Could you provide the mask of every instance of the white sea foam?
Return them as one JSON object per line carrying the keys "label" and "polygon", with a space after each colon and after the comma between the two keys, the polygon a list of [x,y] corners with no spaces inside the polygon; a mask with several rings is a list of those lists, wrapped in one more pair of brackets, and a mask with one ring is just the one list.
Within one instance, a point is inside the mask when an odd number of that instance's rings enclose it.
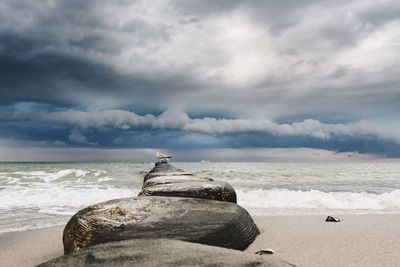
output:
{"label": "white sea foam", "polygon": [[105,171],[91,170],[94,172],[94,176],[97,177],[101,175],[106,173],[106,171]]}
{"label": "white sea foam", "polygon": [[59,212],[75,212],[80,208],[92,204],[110,199],[136,196],[140,190],[139,189],[107,187],[103,188],[99,187],[66,187],[53,185],[55,186],[29,188],[23,187],[18,187],[8,188],[1,191],[0,200],[0,208],[7,209],[30,208],[37,208],[42,211],[52,211],[52,213]]}
{"label": "white sea foam", "polygon": [[2,172],[0,179],[0,233],[28,229],[38,228],[60,224],[65,224],[71,216],[79,210],[89,205],[105,201],[112,199],[137,196],[140,188],[128,180],[127,183],[112,184],[110,181],[114,180],[114,177],[109,177],[107,171],[99,170],[84,170],[71,168],[61,169],[54,169],[46,168],[49,170],[18,171]]}
{"label": "white sea foam", "polygon": [[98,182],[104,182],[113,180],[113,178],[107,177],[102,177],[104,178],[100,178],[99,177]]}
{"label": "white sea foam", "polygon": [[[77,169],[63,169],[65,170],[60,170],[55,172],[37,171],[23,172],[19,171],[10,173],[11,177],[20,177],[25,179],[34,178],[40,179],[42,181],[47,182],[51,182],[59,179],[65,177],[70,176],[80,178],[85,177],[90,171],[83,170]],[[97,171],[97,173],[101,174],[101,173]]]}
{"label": "white sea foam", "polygon": [[319,210],[331,210],[357,213],[363,211],[386,211],[391,212],[396,211],[400,211],[400,190],[396,189],[388,193],[376,194],[364,192],[324,192],[316,190],[301,191],[301,190],[274,189],[268,190],[256,189],[254,190],[238,189],[237,191],[239,204],[247,208],[255,210],[262,210],[267,214],[269,208],[271,211],[280,210],[297,210],[301,213],[314,213]]}

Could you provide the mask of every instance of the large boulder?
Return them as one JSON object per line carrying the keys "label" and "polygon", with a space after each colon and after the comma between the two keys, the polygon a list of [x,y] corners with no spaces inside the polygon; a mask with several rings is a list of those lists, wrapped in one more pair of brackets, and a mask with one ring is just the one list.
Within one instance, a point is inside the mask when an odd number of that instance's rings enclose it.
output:
{"label": "large boulder", "polygon": [[134,198],[117,199],[90,206],[76,213],[67,224],[64,230],[63,236],[64,250],[65,254],[81,250],[97,244],[136,238],[169,238],[234,249],[244,250],[255,238],[259,234],[259,230],[246,210],[233,203],[194,198],[166,197],[138,197]]}
{"label": "large boulder", "polygon": [[[183,197],[187,197],[208,199],[212,200],[225,201],[229,202],[236,203],[237,199],[235,190],[229,184],[224,182],[210,181],[195,181],[191,180],[179,182],[171,183],[166,183],[162,179],[158,179],[160,182],[151,186],[145,186],[139,194],[139,196],[160,196]],[[147,180],[152,181],[153,179]]]}
{"label": "large boulder", "polygon": [[108,267],[131,266],[151,267],[158,266],[172,267],[179,266],[270,266],[295,266],[274,257],[264,257],[233,250],[203,245],[168,239],[134,239],[97,245],[82,251],[54,259],[38,266],[41,267],[81,267],[85,266]]}

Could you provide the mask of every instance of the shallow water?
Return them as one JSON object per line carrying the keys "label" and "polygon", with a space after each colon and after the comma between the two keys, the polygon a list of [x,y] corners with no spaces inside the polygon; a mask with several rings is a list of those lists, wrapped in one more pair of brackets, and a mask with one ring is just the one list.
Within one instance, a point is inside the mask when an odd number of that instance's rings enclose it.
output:
{"label": "shallow water", "polygon": [[[237,192],[239,204],[247,209],[254,215],[311,214],[330,214],[347,213],[351,214],[378,213],[400,213],[400,161],[377,161],[375,162],[279,162],[257,163],[173,163],[173,165],[200,176],[206,176],[231,183]],[[153,167],[153,163],[0,163],[0,233],[31,228],[42,227],[65,223],[77,211],[85,206],[110,199],[134,196],[141,190],[143,175]]]}

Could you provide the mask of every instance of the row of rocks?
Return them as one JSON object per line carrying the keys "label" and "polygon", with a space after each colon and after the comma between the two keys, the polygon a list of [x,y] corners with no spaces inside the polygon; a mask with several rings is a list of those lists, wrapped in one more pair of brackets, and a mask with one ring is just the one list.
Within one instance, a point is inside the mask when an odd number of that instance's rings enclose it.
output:
{"label": "row of rocks", "polygon": [[[215,263],[219,266],[243,265],[250,266],[288,266],[285,262],[277,261],[279,264],[237,251],[228,250],[223,248],[243,250],[253,242],[259,231],[248,212],[237,204],[235,190],[227,183],[215,181],[210,178],[197,177],[176,168],[167,163],[159,163],[145,176],[142,190],[138,197],[117,199],[90,206],[76,213],[66,225],[63,235],[64,251],[67,256],[46,263],[41,266],[86,266],[90,265],[103,266],[129,266],[133,264],[140,266],[181,266],[196,265],[201,266]],[[231,257],[241,259],[241,261],[233,262],[227,259]],[[181,241],[191,242],[200,244],[187,244]],[[157,240],[160,238],[168,238],[168,240]],[[221,247],[217,249],[206,245]],[[213,256],[218,254],[220,258]]]}

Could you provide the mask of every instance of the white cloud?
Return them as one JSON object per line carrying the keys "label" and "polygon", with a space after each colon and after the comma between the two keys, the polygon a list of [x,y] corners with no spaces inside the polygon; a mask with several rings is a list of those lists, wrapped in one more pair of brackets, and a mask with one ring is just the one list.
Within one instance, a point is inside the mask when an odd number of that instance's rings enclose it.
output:
{"label": "white cloud", "polygon": [[400,138],[397,136],[388,134],[385,130],[378,127],[364,120],[359,122],[343,124],[326,124],[313,119],[307,119],[301,122],[295,122],[291,124],[278,124],[266,119],[221,119],[205,118],[203,119],[195,119],[184,127],[185,130],[194,131],[212,134],[217,133],[219,134],[245,132],[258,132],[275,135],[302,135],[309,136],[320,139],[329,139],[332,135],[349,136],[355,137],[357,136],[372,137],[396,140],[400,142]]}
{"label": "white cloud", "polygon": [[131,129],[145,128],[160,129],[172,129],[209,134],[225,134],[255,132],[276,135],[285,135],[294,136],[299,135],[308,136],[320,139],[328,139],[335,135],[342,136],[388,139],[400,142],[400,137],[391,133],[385,129],[365,120],[349,123],[323,123],[314,119],[307,119],[303,121],[289,124],[280,124],[270,120],[261,118],[255,119],[218,119],[209,117],[192,119],[184,112],[177,110],[168,110],[158,116],[150,115],[138,115],[133,112],[121,110],[106,110],[98,112],[87,112],[81,111],[69,110],[60,112],[29,112],[3,113],[3,118],[0,115],[0,119],[5,119],[16,121],[23,120],[57,124],[67,124],[74,128],[69,136],[69,140],[74,143],[81,144],[87,143],[94,144],[87,141],[86,138],[79,129],[94,129],[101,130],[109,128],[115,128],[124,130]]}

